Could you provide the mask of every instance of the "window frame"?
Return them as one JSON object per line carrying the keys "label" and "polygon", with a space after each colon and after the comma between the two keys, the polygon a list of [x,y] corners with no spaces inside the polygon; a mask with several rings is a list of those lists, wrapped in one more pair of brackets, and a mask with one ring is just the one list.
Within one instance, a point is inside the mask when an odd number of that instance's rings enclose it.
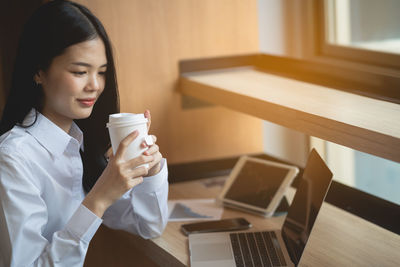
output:
{"label": "window frame", "polygon": [[371,64],[388,68],[400,68],[400,55],[389,53],[376,51],[343,46],[331,44],[327,42],[325,37],[327,36],[326,13],[327,10],[326,5],[326,0],[316,0],[314,8],[314,18],[317,20],[314,22],[321,22],[316,24],[318,33],[316,36],[318,54],[324,56],[341,58],[345,60],[349,60],[362,63]]}

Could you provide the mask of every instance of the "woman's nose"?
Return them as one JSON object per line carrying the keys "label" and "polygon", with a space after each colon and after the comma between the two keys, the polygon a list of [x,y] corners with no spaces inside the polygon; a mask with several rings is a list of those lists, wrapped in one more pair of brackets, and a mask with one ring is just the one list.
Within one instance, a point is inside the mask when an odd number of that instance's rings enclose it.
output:
{"label": "woman's nose", "polygon": [[90,78],[87,88],[88,86],[88,89],[93,90],[99,90],[101,86],[101,80],[100,82],[101,77],[97,77],[97,75],[91,75]]}

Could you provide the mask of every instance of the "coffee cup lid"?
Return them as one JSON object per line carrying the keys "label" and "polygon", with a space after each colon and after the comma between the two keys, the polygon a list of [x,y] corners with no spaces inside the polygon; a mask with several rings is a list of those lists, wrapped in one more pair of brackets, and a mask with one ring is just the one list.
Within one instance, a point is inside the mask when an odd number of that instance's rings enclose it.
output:
{"label": "coffee cup lid", "polygon": [[109,115],[109,123],[107,123],[107,127],[116,126],[114,127],[136,124],[147,123],[148,119],[144,117],[144,114],[123,113],[122,113],[115,113],[117,114],[113,114]]}

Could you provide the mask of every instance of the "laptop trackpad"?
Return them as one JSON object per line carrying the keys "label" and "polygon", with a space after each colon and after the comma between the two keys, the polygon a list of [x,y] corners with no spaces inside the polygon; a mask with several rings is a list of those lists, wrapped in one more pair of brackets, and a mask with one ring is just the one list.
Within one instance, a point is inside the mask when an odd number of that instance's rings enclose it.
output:
{"label": "laptop trackpad", "polygon": [[233,257],[229,243],[209,243],[205,244],[196,244],[192,245],[192,250],[191,248],[192,256],[192,260],[195,261],[202,261],[223,260],[228,260],[233,258]]}

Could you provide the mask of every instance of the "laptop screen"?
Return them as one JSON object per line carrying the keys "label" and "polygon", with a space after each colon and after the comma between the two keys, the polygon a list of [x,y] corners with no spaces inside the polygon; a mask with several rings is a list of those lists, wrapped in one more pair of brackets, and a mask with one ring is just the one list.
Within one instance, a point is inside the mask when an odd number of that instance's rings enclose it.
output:
{"label": "laptop screen", "polygon": [[305,170],[289,210],[282,229],[282,236],[286,244],[290,256],[294,264],[298,264],[321,206],[328,190],[332,179],[332,173],[317,153],[313,148],[309,156]]}

